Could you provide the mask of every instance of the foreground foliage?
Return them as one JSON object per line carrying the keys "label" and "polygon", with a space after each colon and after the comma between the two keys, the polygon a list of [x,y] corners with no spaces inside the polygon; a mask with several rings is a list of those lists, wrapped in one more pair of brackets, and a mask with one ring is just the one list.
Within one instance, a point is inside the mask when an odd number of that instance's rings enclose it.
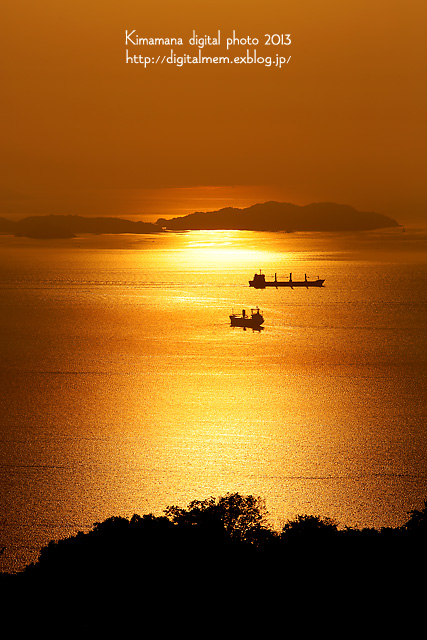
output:
{"label": "foreground foliage", "polygon": [[[66,617],[69,628],[78,634],[84,624],[91,631],[110,630],[114,620],[120,625],[126,620],[131,624],[135,609],[143,611],[144,621],[152,617],[173,619],[190,616],[194,620],[214,609],[232,605],[233,609],[254,606],[298,607],[309,600],[312,607],[328,606],[326,600],[344,608],[363,594],[364,600],[388,593],[390,599],[404,588],[405,596],[418,581],[414,577],[426,569],[427,502],[421,511],[412,511],[407,522],[398,529],[339,529],[335,521],[317,516],[301,515],[286,524],[279,533],[268,526],[266,509],[263,499],[234,493],[191,502],[187,508],[168,506],[164,516],[134,515],[130,518],[113,517],[94,525],[89,532],[48,544],[41,552],[38,561],[16,576],[1,575],[9,595],[27,603],[27,608],[37,621],[42,615],[44,628],[55,620]],[[248,609],[249,618],[239,622],[253,632],[263,630],[262,619],[253,619]],[[110,613],[100,620],[100,608]]]}

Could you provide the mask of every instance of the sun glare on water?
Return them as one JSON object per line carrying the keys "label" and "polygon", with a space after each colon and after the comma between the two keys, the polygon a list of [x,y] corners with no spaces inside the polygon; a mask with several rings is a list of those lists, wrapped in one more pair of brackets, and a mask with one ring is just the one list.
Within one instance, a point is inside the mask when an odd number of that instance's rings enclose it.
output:
{"label": "sun glare on water", "polygon": [[186,253],[186,259],[197,262],[199,266],[209,266],[213,263],[221,264],[223,266],[248,268],[257,267],[265,259],[264,248],[260,239],[254,239],[253,234],[244,231],[224,230],[211,230],[206,231],[192,231],[186,238],[185,246],[182,248]]}

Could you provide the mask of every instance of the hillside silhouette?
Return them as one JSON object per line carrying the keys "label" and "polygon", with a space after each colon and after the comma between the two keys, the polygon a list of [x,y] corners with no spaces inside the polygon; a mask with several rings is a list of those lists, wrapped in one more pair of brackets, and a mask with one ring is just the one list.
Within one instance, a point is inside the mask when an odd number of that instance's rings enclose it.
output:
{"label": "hillside silhouette", "polygon": [[47,216],[31,216],[15,222],[4,218],[0,218],[0,233],[12,234],[18,237],[43,238],[73,238],[77,233],[90,234],[139,234],[162,233],[162,228],[155,224],[110,217],[88,217],[73,215],[49,215]]}
{"label": "hillside silhouette", "polygon": [[315,203],[303,206],[293,204],[270,201],[262,204],[257,204],[242,209],[230,207],[211,212],[197,212],[181,217],[168,220],[160,217],[157,221],[158,225],[170,230],[212,230],[217,229],[267,231],[361,231],[400,226],[396,221],[386,216],[371,212],[361,212],[350,206],[331,203]]}
{"label": "hillside silhouette", "polygon": [[79,234],[143,234],[160,233],[166,230],[206,230],[225,229],[263,231],[359,231],[400,226],[396,221],[386,216],[371,212],[360,212],[349,206],[330,203],[318,203],[302,206],[286,203],[269,202],[253,205],[244,209],[230,207],[211,212],[197,212],[184,216],[171,219],[159,218],[155,224],[112,217],[89,217],[74,215],[60,215],[30,216],[17,221],[0,218],[0,233],[24,237],[45,239],[54,238],[72,238]]}
{"label": "hillside silhouette", "polygon": [[[276,532],[269,527],[264,500],[236,493],[191,502],[187,508],[167,507],[164,516],[111,517],[84,533],[50,543],[42,549],[38,561],[19,574],[2,574],[4,623],[8,602],[17,602],[28,617],[28,632],[40,627],[45,631],[78,633],[84,630],[99,634],[108,631],[142,633],[149,621],[159,624],[163,632],[171,633],[184,626],[187,637],[230,637],[236,633],[252,636],[264,632],[268,617],[288,624],[294,615],[306,631],[312,615],[316,626],[320,620],[337,624],[336,614],[350,616],[352,632],[359,622],[373,630],[375,623],[374,612],[379,614],[382,634],[386,635],[387,619],[383,613],[393,603],[398,607],[390,620],[393,630],[397,631],[398,615],[406,606],[415,607],[419,594],[423,601],[420,582],[426,567],[427,501],[423,510],[410,512],[408,521],[400,528],[370,529],[340,529],[332,519],[310,515],[298,516]],[[404,629],[407,636],[409,620],[404,619]],[[20,615],[19,628],[24,629],[24,619]]]}

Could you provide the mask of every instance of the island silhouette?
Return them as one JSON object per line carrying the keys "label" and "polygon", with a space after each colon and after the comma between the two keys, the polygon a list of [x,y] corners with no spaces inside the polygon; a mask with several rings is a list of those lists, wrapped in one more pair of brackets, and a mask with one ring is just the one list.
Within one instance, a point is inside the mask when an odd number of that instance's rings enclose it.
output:
{"label": "island silhouette", "polygon": [[256,204],[243,209],[231,207],[209,212],[197,212],[184,216],[170,219],[158,218],[157,225],[169,230],[216,230],[220,229],[237,230],[270,231],[321,231],[325,232],[354,231],[362,231],[401,226],[395,220],[384,215],[373,212],[365,212],[359,211],[350,206],[327,202],[317,203],[301,206],[289,203],[272,201],[261,204]]}
{"label": "island silhouette", "polygon": [[345,231],[362,231],[401,226],[395,220],[384,215],[371,212],[361,212],[348,205],[329,203],[315,203],[303,206],[271,201],[250,206],[242,209],[231,207],[209,212],[195,212],[185,216],[170,219],[160,218],[154,223],[130,220],[118,217],[88,217],[76,215],[59,215],[31,216],[15,221],[5,218],[0,218],[0,233],[19,237],[44,238],[72,238],[79,234],[146,234],[161,233],[166,231],[217,230],[288,231],[340,232]]}
{"label": "island silhouette", "polygon": [[18,221],[14,221],[4,218],[0,218],[0,233],[14,235],[18,237],[45,238],[72,238],[79,234],[143,234],[162,233],[162,228],[156,224],[130,220],[114,217],[88,217],[73,215],[49,215],[45,216],[29,216]]}

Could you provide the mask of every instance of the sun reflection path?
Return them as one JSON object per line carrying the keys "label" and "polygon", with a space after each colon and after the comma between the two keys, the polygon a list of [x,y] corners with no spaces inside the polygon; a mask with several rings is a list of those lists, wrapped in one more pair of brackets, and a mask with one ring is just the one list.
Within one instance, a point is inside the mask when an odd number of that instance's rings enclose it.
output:
{"label": "sun reflection path", "polygon": [[[196,259],[199,264],[207,265],[213,262],[234,267],[238,266],[252,270],[265,263],[267,254],[274,260],[274,251],[269,245],[269,238],[264,234],[259,234],[252,232],[232,230],[208,230],[206,231],[192,231],[187,236],[183,248],[187,253],[187,260]],[[283,251],[280,256],[283,258]]]}

